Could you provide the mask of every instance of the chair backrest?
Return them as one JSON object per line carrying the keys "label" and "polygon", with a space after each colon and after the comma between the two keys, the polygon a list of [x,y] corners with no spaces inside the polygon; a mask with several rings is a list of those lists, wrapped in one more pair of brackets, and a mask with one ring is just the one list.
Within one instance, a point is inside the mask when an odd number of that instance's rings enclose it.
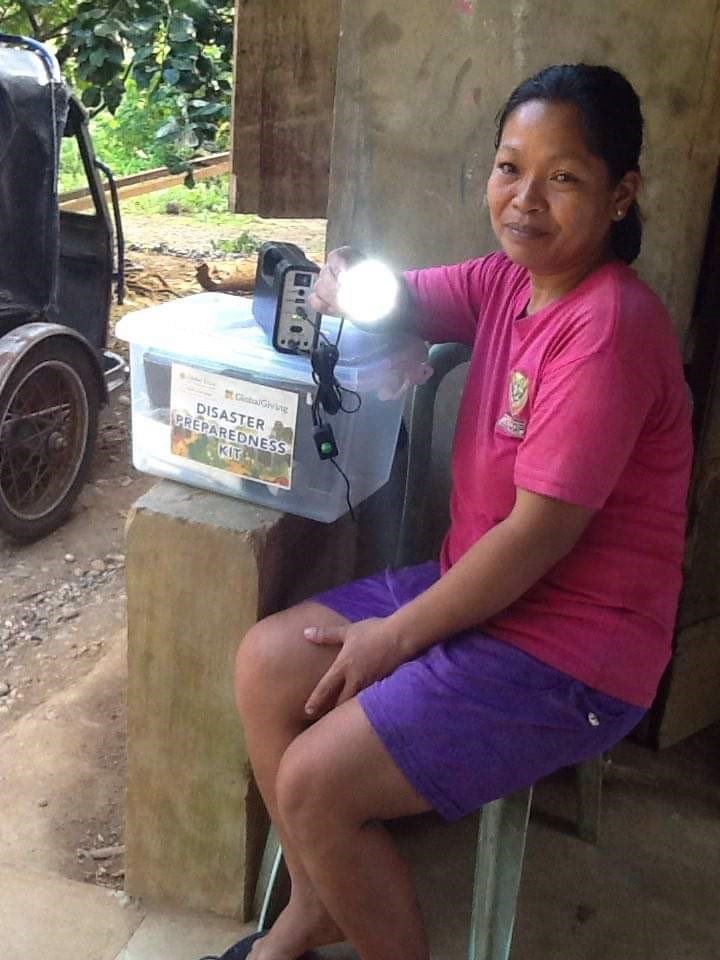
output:
{"label": "chair backrest", "polygon": [[414,390],[408,418],[408,466],[396,561],[401,566],[436,557],[449,523],[448,505],[451,483],[450,454],[459,404],[465,380],[470,351],[466,346],[454,343],[436,345],[431,348],[429,360],[434,372],[428,381]]}

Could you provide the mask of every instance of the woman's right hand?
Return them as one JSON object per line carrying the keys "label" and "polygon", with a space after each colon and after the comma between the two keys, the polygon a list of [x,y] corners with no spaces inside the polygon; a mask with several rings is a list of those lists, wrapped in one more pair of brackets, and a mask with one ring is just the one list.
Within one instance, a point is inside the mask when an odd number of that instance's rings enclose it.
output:
{"label": "woman's right hand", "polygon": [[349,246],[344,246],[330,252],[324,265],[321,269],[313,289],[308,298],[308,302],[310,307],[320,313],[332,316],[339,316],[341,312],[337,302],[338,284],[338,277],[342,271],[365,258],[364,254]]}

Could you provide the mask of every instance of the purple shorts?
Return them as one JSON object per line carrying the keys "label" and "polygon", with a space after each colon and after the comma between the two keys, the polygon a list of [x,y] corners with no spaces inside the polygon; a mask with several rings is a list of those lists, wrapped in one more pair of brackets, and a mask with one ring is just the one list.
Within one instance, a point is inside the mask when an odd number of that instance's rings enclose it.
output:
{"label": "purple shorts", "polygon": [[[453,822],[492,800],[529,786],[557,769],[597,756],[619,741],[636,726],[646,711],[597,691],[503,641],[471,629],[434,646],[359,693],[359,701],[377,735],[412,786],[444,818]],[[430,586],[439,576],[439,564],[432,562],[379,574],[315,596],[314,600],[354,622],[367,618],[387,616]]]}

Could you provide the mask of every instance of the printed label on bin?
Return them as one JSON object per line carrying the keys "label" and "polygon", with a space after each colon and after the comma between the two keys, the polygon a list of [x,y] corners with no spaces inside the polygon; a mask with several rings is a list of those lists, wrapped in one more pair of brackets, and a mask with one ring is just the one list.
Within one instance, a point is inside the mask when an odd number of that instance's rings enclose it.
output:
{"label": "printed label on bin", "polygon": [[232,473],[274,487],[291,489],[298,395],[294,393],[174,363],[172,367],[171,392],[171,451],[173,455],[219,470]]}

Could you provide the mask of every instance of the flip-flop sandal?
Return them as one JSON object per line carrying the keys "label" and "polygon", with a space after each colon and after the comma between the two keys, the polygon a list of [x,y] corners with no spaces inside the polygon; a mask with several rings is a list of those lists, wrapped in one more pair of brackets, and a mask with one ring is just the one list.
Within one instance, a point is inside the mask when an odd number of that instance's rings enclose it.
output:
{"label": "flip-flop sandal", "polygon": [[246,960],[249,954],[255,941],[266,935],[267,931],[259,931],[242,939],[230,947],[221,955],[212,955],[200,958],[200,960]]}

